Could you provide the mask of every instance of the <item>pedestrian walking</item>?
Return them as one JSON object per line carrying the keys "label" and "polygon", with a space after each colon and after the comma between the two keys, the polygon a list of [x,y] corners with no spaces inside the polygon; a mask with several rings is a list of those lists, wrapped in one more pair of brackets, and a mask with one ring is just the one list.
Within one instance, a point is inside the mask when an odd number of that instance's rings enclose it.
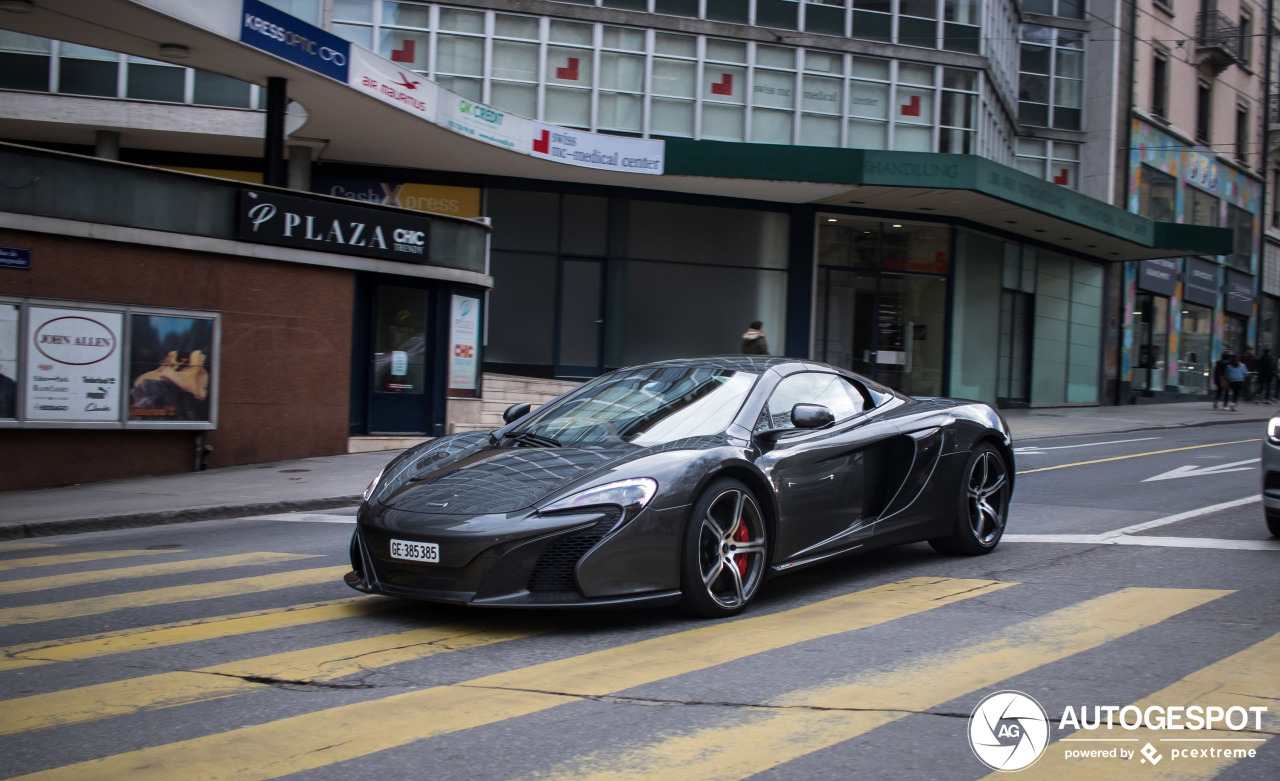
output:
{"label": "pedestrian walking", "polygon": [[1224,371],[1225,378],[1229,384],[1230,392],[1231,411],[1237,411],[1237,404],[1248,372],[1245,364],[1240,361],[1238,357],[1233,356],[1227,364]]}
{"label": "pedestrian walking", "polygon": [[761,321],[752,321],[747,331],[742,338],[742,353],[748,355],[769,355],[768,345],[766,337],[762,329],[763,325]]}
{"label": "pedestrian walking", "polygon": [[1256,400],[1257,385],[1258,377],[1257,373],[1258,357],[1255,353],[1252,346],[1247,346],[1239,359],[1246,369],[1246,377],[1242,387],[1243,401],[1252,402]]}
{"label": "pedestrian walking", "polygon": [[1257,366],[1260,400],[1264,403],[1270,404],[1273,397],[1273,386],[1275,382],[1276,368],[1276,360],[1269,348],[1265,348],[1258,360]]}
{"label": "pedestrian walking", "polygon": [[1230,385],[1226,377],[1226,369],[1231,359],[1231,354],[1224,352],[1214,366],[1212,381],[1214,395],[1213,402],[1213,409],[1217,409],[1220,402],[1224,410],[1227,409],[1227,399]]}

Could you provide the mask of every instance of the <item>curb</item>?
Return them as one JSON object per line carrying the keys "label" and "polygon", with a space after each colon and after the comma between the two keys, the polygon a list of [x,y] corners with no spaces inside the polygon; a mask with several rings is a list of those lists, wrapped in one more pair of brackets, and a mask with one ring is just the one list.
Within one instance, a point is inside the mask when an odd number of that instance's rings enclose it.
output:
{"label": "curb", "polygon": [[[1122,434],[1146,431],[1208,427],[1222,425],[1229,425],[1254,422],[1264,424],[1266,419],[1256,418],[1236,418],[1230,419],[1185,423],[1140,426],[1135,428],[1113,429],[1108,429],[1101,431],[1084,431],[1060,432],[1020,436],[1014,431],[1014,441],[1046,439],[1082,436],[1091,436],[1107,434]],[[1280,409],[1276,412],[1280,416]]]}
{"label": "curb", "polygon": [[122,529],[233,518],[252,515],[264,515],[285,512],[328,509],[358,505],[363,497],[358,494],[349,496],[211,507],[188,508],[141,513],[132,513],[106,516],[9,523],[0,526],[0,541],[67,534]]}

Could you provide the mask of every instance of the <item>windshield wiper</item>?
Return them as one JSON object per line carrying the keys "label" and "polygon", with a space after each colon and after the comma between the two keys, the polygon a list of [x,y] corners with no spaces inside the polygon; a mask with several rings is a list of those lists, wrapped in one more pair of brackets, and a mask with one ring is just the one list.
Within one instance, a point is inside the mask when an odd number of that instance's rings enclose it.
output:
{"label": "windshield wiper", "polygon": [[562,447],[561,443],[556,439],[527,431],[523,431],[507,435],[506,439],[518,446],[522,445],[534,447]]}

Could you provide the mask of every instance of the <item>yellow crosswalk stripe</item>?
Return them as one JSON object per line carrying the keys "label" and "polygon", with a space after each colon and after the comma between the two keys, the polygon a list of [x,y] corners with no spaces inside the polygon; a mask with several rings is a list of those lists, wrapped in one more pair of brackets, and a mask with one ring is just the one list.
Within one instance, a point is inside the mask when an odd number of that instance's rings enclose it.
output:
{"label": "yellow crosswalk stripe", "polygon": [[41,566],[49,566],[90,562],[129,557],[184,553],[188,551],[177,549],[166,549],[164,550],[123,550],[51,555],[0,560],[0,571],[4,571]]}
{"label": "yellow crosswalk stripe", "polygon": [[18,645],[0,649],[0,671],[36,666],[58,662],[77,661],[140,650],[156,648],[353,617],[372,615],[395,608],[399,603],[389,599],[365,596],[355,596],[349,598],[312,603],[135,628],[106,633]]}
{"label": "yellow crosswalk stripe", "polygon": [[[1081,731],[1079,736],[1092,738],[1123,737],[1137,741],[1120,744],[1092,743],[1052,743],[1039,761],[1019,774],[1019,778],[1046,779],[1131,779],[1139,769],[1153,777],[1175,777],[1188,780],[1213,778],[1240,759],[1229,756],[1204,756],[1180,760],[1170,756],[1173,749],[1209,748],[1260,749],[1265,741],[1280,733],[1280,714],[1276,710],[1276,703],[1280,698],[1280,633],[1201,669],[1133,704],[1143,712],[1151,706],[1169,707],[1198,705],[1204,708],[1214,706],[1226,709],[1234,706],[1267,708],[1262,718],[1262,732],[1253,731],[1255,724],[1253,714],[1249,714],[1248,731],[1212,730],[1194,730],[1104,729]],[[1065,750],[1070,747],[1110,748],[1121,744],[1129,750],[1140,750],[1150,742],[1163,757],[1155,768],[1139,764],[1141,756],[1127,761],[1066,759]],[[1051,734],[1056,732],[1055,714],[1050,714]],[[1006,778],[1007,774],[995,772],[986,779]],[[1260,739],[1256,742],[1247,742],[1243,739]]]}
{"label": "yellow crosswalk stripe", "polygon": [[1030,670],[1098,646],[1230,593],[1216,590],[1128,588],[1000,630],[999,637],[921,659],[909,660],[897,669],[858,676],[791,693],[738,714],[727,723],[667,739],[624,753],[600,758],[586,757],[561,765],[545,777],[593,781],[631,781],[646,779],[713,781],[744,778],[840,742]]}
{"label": "yellow crosswalk stripe", "polygon": [[130,713],[211,700],[258,689],[272,681],[299,683],[326,682],[406,661],[526,637],[549,630],[513,627],[491,628],[460,625],[448,625],[411,630],[282,653],[186,671],[166,673],[0,701],[0,734],[10,734],[92,721]]}
{"label": "yellow crosswalk stripe", "polygon": [[0,553],[5,553],[57,547],[56,544],[50,543],[0,543]]}
{"label": "yellow crosswalk stripe", "polygon": [[[849,594],[793,610],[708,625],[635,643],[467,681],[324,710],[40,772],[22,778],[33,780],[101,778],[128,778],[132,781],[167,780],[176,774],[205,781],[270,779],[370,754],[419,740],[548,709],[596,693],[609,693],[810,640],[872,626],[989,593],[1015,584],[984,580],[917,578]],[[547,692],[533,690],[549,684]]]}
{"label": "yellow crosswalk stripe", "polygon": [[24,593],[120,580],[276,563],[321,557],[317,554],[302,554],[255,552],[251,553],[199,559],[194,559],[136,566],[84,571],[62,575],[4,581],[0,581],[0,595]]}
{"label": "yellow crosswalk stripe", "polygon": [[0,627],[87,616],[128,609],[243,595],[266,591],[327,582],[333,582],[335,589],[346,589],[337,580],[350,569],[348,565],[301,570],[228,580],[162,588],[38,605],[4,608],[0,608]]}

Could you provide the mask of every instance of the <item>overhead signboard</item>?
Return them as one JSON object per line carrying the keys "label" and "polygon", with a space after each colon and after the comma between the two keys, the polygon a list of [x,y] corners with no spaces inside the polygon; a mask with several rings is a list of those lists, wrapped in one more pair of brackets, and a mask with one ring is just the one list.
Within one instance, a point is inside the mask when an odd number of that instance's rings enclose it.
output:
{"label": "overhead signboard", "polygon": [[1228,311],[1247,316],[1251,316],[1253,312],[1254,298],[1254,280],[1253,276],[1229,269],[1226,272],[1226,279],[1224,308]]}
{"label": "overhead signboard", "polygon": [[384,204],[413,210],[467,218],[480,216],[481,189],[475,188],[408,182],[375,181],[336,177],[314,176],[312,180],[312,191],[321,194],[372,203]]}
{"label": "overhead signboard", "polygon": [[437,123],[448,129],[484,142],[524,154],[529,154],[532,129],[531,120],[470,100],[454,92],[440,88],[437,116]]}
{"label": "overhead signboard", "polygon": [[1176,292],[1177,283],[1179,279],[1178,266],[1178,261],[1174,259],[1163,258],[1143,260],[1139,265],[1137,283],[1139,288],[1166,296],[1173,296]]}
{"label": "overhead signboard", "polygon": [[23,392],[26,420],[60,423],[114,423],[119,421],[122,377],[121,340],[124,328],[123,312],[32,306],[27,309],[27,368]]}
{"label": "overhead signboard", "polygon": [[351,46],[348,83],[352,88],[421,118],[434,122],[436,118],[438,85],[412,70],[378,56],[358,46]]}
{"label": "overhead signboard", "polygon": [[664,156],[664,142],[660,140],[634,138],[593,133],[533,122],[530,152],[531,156],[567,164],[600,170],[659,175],[663,174]]}
{"label": "overhead signboard", "polygon": [[241,190],[237,227],[239,240],[319,251],[424,264],[428,263],[431,221],[428,217],[286,195],[269,191]]}
{"label": "overhead signboard", "polygon": [[348,82],[349,62],[351,46],[348,41],[257,0],[243,0],[239,41],[344,83]]}
{"label": "overhead signboard", "polygon": [[1217,304],[1218,290],[1218,268],[1215,264],[1195,258],[1186,258],[1186,266],[1183,282],[1183,299],[1189,302],[1214,308]]}

